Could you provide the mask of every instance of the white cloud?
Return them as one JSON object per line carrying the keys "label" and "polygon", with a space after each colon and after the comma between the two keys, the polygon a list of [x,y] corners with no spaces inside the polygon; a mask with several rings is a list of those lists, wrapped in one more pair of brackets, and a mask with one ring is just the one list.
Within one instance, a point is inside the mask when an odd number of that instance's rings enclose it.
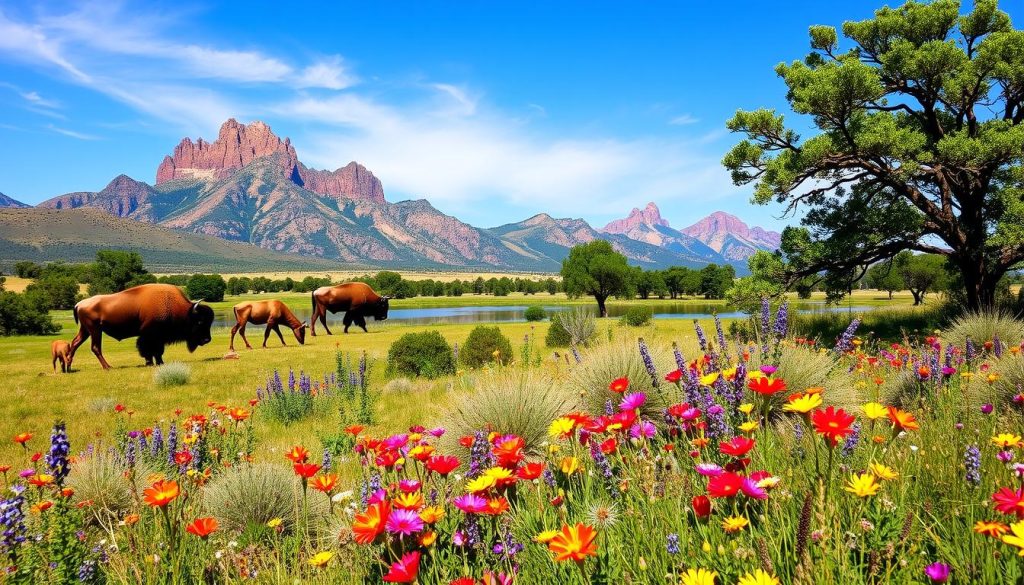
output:
{"label": "white cloud", "polygon": [[80,140],[92,141],[101,139],[100,137],[71,130],[55,126],[51,124],[47,126],[48,129],[59,134]]}
{"label": "white cloud", "polygon": [[42,62],[55,65],[79,81],[88,81],[89,77],[66,59],[63,54],[60,42],[50,38],[37,27],[30,26],[12,21],[0,11],[0,52],[5,54],[14,59],[27,61]]}
{"label": "white cloud", "polygon": [[669,124],[674,125],[688,125],[697,123],[700,120],[688,113],[672,118],[669,122]]}
{"label": "white cloud", "polygon": [[430,86],[449,97],[457,106],[454,113],[459,113],[463,115],[473,115],[476,111],[477,103],[476,99],[470,97],[465,89],[451,84],[443,83],[435,83]]}
{"label": "white cloud", "polygon": [[357,81],[356,77],[350,74],[343,64],[343,60],[338,54],[329,58],[310,65],[305,68],[296,76],[295,85],[300,88],[322,88],[336,90],[341,90],[353,86]]}
{"label": "white cloud", "polygon": [[199,76],[217,78],[231,81],[254,82],[281,82],[292,72],[292,68],[279,60],[265,56],[257,52],[247,51],[219,50],[192,45],[182,47],[171,45],[161,56],[180,59],[189,70]]}

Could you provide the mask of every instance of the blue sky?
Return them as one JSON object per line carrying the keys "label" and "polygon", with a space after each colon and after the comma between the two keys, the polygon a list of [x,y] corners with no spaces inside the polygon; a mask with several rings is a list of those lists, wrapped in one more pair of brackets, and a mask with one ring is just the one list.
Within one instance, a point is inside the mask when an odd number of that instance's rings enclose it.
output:
{"label": "blue sky", "polygon": [[[868,18],[881,1],[697,2],[338,2],[329,7],[299,2],[191,3],[36,3],[0,1],[0,191],[31,204],[68,191],[100,189],[119,172],[152,183],[158,163],[183,136],[213,138],[225,118],[266,121],[279,136],[289,136],[306,165],[333,169],[357,159],[382,179],[389,201],[426,197],[441,210],[483,227],[520,220],[539,212],[583,218],[599,226],[653,200],[673,226],[682,227],[717,209],[729,211],[752,223],[778,228],[780,207],[751,207],[748,188],[735,188],[718,161],[738,137],[728,135],[723,123],[737,108],[774,107],[785,110],[784,89],[772,67],[807,54],[807,26]],[[1021,3],[1002,2],[1020,27]]]}

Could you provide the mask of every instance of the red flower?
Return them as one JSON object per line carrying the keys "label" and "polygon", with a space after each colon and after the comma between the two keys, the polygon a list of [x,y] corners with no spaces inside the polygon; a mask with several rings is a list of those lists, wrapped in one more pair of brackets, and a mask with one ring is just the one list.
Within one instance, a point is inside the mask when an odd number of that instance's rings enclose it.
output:
{"label": "red flower", "polygon": [[671,383],[677,383],[681,380],[683,372],[679,369],[674,370],[665,375],[665,380]]}
{"label": "red flower", "polygon": [[742,490],[743,478],[735,473],[729,472],[725,472],[717,476],[710,478],[708,486],[708,493],[711,498],[723,498],[735,496]]}
{"label": "red flower", "polygon": [[472,435],[468,436],[464,436],[459,438],[459,444],[467,449],[472,447],[472,445],[475,439]]}
{"label": "red flower", "polygon": [[425,466],[427,470],[446,476],[458,468],[461,464],[460,460],[456,457],[448,455],[444,456],[433,456],[426,462]]}
{"label": "red flower", "polygon": [[611,437],[600,444],[600,449],[603,454],[608,455],[615,452],[617,449],[617,443],[615,438]]}
{"label": "red flower", "polygon": [[835,409],[832,405],[823,410],[819,409],[812,413],[811,419],[817,433],[823,436],[832,447],[836,446],[840,440],[853,432],[851,426],[855,421],[855,417],[847,413],[841,409]]}
{"label": "red flower", "polygon": [[694,511],[698,518],[708,518],[711,514],[711,507],[712,507],[710,499],[706,496],[702,495],[698,495],[693,498],[691,504]]}
{"label": "red flower", "polygon": [[400,560],[391,565],[390,570],[383,578],[384,582],[403,583],[411,583],[416,580],[418,573],[420,557],[420,552],[415,551],[403,555]]}
{"label": "red flower", "polygon": [[516,474],[518,478],[525,481],[529,481],[537,479],[543,471],[544,467],[544,463],[531,462],[533,463],[527,463],[523,465],[518,469]]}
{"label": "red flower", "polygon": [[994,506],[997,511],[1009,515],[1014,515],[1019,519],[1024,519],[1024,487],[1018,488],[1015,492],[1009,488],[1004,487],[992,495],[991,499],[995,504]]}
{"label": "red flower", "polygon": [[357,436],[366,428],[362,425],[352,425],[345,428],[343,431],[354,436]]}
{"label": "red flower", "polygon": [[117,413],[123,412],[125,410],[125,406],[122,404],[116,404],[114,408],[114,412]]}
{"label": "red flower", "polygon": [[295,463],[293,467],[296,474],[304,480],[312,477],[320,470],[321,466],[313,463]]}
{"label": "red flower", "polygon": [[741,457],[749,452],[755,445],[755,441],[746,437],[736,436],[729,441],[720,443],[720,449],[723,454],[734,457]]}
{"label": "red flower", "polygon": [[614,380],[609,384],[609,390],[618,393],[623,393],[628,389],[629,385],[629,381],[627,377],[622,377]]}
{"label": "red flower", "polygon": [[205,539],[218,529],[218,523],[216,519],[211,517],[206,517],[197,519],[186,527],[186,531],[200,538]]}
{"label": "red flower", "polygon": [[176,464],[180,466],[189,464],[193,459],[193,457],[189,451],[180,451],[175,453],[174,454],[174,460]]}
{"label": "red flower", "polygon": [[13,436],[13,441],[24,446],[33,436],[31,433],[21,433]]}
{"label": "red flower", "polygon": [[492,451],[496,459],[497,465],[509,469],[515,469],[524,458],[523,450],[525,447],[525,442],[521,437],[515,436],[509,436],[493,447]]}
{"label": "red flower", "polygon": [[309,454],[305,448],[301,446],[294,446],[289,452],[285,454],[285,457],[294,463],[298,464],[307,461]]}
{"label": "red flower", "polygon": [[748,381],[748,388],[757,393],[764,395],[771,395],[785,390],[787,386],[785,382],[781,379],[774,379],[766,377],[759,377]]}

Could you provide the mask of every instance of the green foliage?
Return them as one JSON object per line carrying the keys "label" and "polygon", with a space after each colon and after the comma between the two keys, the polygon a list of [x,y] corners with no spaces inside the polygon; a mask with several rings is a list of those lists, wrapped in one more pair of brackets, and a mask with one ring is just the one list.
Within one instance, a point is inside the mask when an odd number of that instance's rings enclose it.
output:
{"label": "green foliage", "polygon": [[721,299],[725,298],[726,293],[733,285],[735,277],[735,269],[730,265],[721,266],[714,264],[710,264],[700,269],[700,293],[707,299]]}
{"label": "green foliage", "polygon": [[77,279],[71,276],[64,276],[54,275],[41,277],[26,287],[25,294],[35,299],[37,305],[48,310],[70,310],[79,299],[79,283]]}
{"label": "green foliage", "polygon": [[914,295],[914,304],[918,305],[923,302],[925,294],[929,292],[938,292],[946,290],[949,285],[949,279],[946,267],[946,260],[943,256],[935,254],[925,254],[913,255],[906,251],[897,256],[894,262],[905,287]]}
{"label": "green foliage", "polygon": [[32,279],[37,278],[42,270],[42,266],[32,261],[20,261],[15,264],[15,275],[21,278],[27,278]]}
{"label": "green foliage", "polygon": [[861,315],[853,315],[846,311],[822,312],[794,315],[793,333],[803,337],[817,340],[829,347],[848,326],[853,317],[858,316],[863,320],[857,334],[887,341],[901,341],[905,335],[928,335],[945,324],[950,308],[945,304],[934,304],[922,309],[911,310],[904,308],[882,309],[873,310]]}
{"label": "green foliage", "polygon": [[459,357],[460,362],[468,367],[479,367],[488,363],[495,362],[505,365],[513,359],[512,349],[509,339],[503,334],[498,326],[491,326],[479,325],[472,330],[465,343],[460,350]]}
{"label": "green foliage", "polygon": [[663,272],[663,279],[671,298],[674,299],[682,295],[687,295],[694,296],[700,293],[702,280],[701,274],[699,271],[686,267],[672,267]]}
{"label": "green foliage", "polygon": [[155,278],[145,269],[141,255],[135,252],[115,250],[99,250],[96,254],[96,261],[91,270],[92,276],[89,286],[89,295],[118,292],[145,282],[154,282]]}
{"label": "green foliage", "polygon": [[392,344],[388,353],[388,360],[387,371],[389,375],[399,375],[412,377],[421,376],[433,378],[454,373],[455,369],[453,349],[438,331],[425,331],[405,334]]}
{"label": "green foliage", "polygon": [[980,312],[968,312],[954,319],[945,332],[944,337],[950,343],[963,347],[970,338],[977,347],[998,337],[1002,344],[1017,345],[1024,340],[1024,322],[1005,311],[992,310]]}
{"label": "green foliage", "polygon": [[597,302],[601,318],[607,316],[606,301],[609,296],[628,297],[633,295],[635,290],[632,282],[633,272],[629,266],[626,257],[613,249],[610,243],[604,240],[595,240],[588,243],[575,246],[570,251],[568,256],[562,263],[561,274],[566,293],[571,297],[577,297],[585,295],[593,296]]}
{"label": "green foliage", "polygon": [[540,306],[529,306],[524,313],[524,317],[527,322],[534,322],[543,321],[548,316],[544,308]]}
{"label": "green foliage", "polygon": [[651,307],[642,305],[630,306],[619,321],[624,325],[635,327],[639,327],[648,325],[652,322],[653,316],[653,310]]}
{"label": "green foliage", "polygon": [[186,286],[186,293],[189,298],[195,300],[202,300],[208,302],[218,302],[223,300],[227,286],[222,276],[218,274],[207,275],[203,274],[195,274],[190,277]]}
{"label": "green foliage", "polygon": [[835,296],[845,294],[860,268],[906,249],[945,254],[960,275],[969,309],[992,305],[999,278],[1024,259],[1024,203],[1023,199],[1024,103],[1020,98],[1020,49],[1024,32],[1015,29],[994,0],[975,2],[969,14],[959,16],[959,2],[944,0],[929,3],[909,1],[897,9],[880,8],[872,19],[846,22],[841,31],[852,47],[842,52],[835,28],[818,26],[811,29],[811,53],[802,60],[777,65],[776,71],[787,86],[786,98],[793,111],[810,119],[819,132],[797,135],[774,110],[738,111],[726,126],[745,137],[722,160],[737,185],[753,184],[757,203],[775,201],[805,210],[801,228],[790,228],[782,236],[788,271],[797,276],[818,276]]}
{"label": "green foliage", "polygon": [[587,346],[596,334],[596,320],[591,312],[581,307],[576,307],[570,310],[554,313],[551,318],[551,324],[546,335],[545,342],[548,347],[564,347],[572,345]]}
{"label": "green foliage", "polygon": [[180,362],[171,362],[157,367],[153,376],[155,384],[159,387],[167,387],[187,385],[191,377],[191,368],[187,364]]}
{"label": "green foliage", "polygon": [[567,347],[572,344],[571,336],[562,323],[561,312],[556,312],[551,317],[550,324],[545,336],[545,345],[548,347]]}
{"label": "green foliage", "polygon": [[29,295],[0,290],[0,336],[19,335],[41,335],[57,333],[61,330],[61,326],[55,323],[49,315],[45,306],[39,305],[39,300]]}
{"label": "green foliage", "polygon": [[781,296],[785,291],[785,267],[781,258],[778,254],[765,251],[757,251],[748,260],[748,265],[751,275],[739,279],[732,283],[725,293],[725,297],[730,305],[749,314],[754,314],[760,310],[762,297],[772,299]]}
{"label": "green foliage", "polygon": [[899,271],[894,260],[877,263],[870,268],[866,274],[866,279],[869,286],[875,289],[887,292],[891,300],[894,291],[904,290],[905,285],[903,276]]}
{"label": "green foliage", "polygon": [[636,287],[637,293],[641,298],[646,300],[652,296],[663,296],[669,292],[663,276],[661,272],[652,270],[644,270],[639,268],[635,268],[634,280]]}

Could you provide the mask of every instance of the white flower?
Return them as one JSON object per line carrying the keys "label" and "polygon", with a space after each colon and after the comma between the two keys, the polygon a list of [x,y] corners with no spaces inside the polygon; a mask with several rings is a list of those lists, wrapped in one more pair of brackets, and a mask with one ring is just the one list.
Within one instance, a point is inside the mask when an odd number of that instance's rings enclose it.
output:
{"label": "white flower", "polygon": [[238,546],[238,542],[233,540],[231,541],[229,541],[228,544],[229,548],[235,548]]}
{"label": "white flower", "polygon": [[334,503],[338,503],[343,502],[352,498],[353,496],[353,490],[346,490],[336,494],[331,498]]}

